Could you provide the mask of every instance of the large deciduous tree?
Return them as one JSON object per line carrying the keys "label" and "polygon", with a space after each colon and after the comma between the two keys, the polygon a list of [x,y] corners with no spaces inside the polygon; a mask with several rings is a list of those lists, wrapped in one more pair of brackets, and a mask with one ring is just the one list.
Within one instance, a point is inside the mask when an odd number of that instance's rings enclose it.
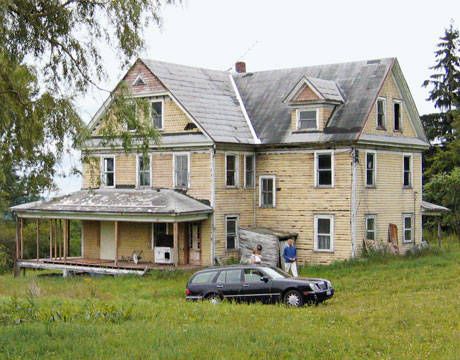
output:
{"label": "large deciduous tree", "polygon": [[[164,5],[174,3],[174,0],[114,0],[108,1],[86,0],[0,0],[0,204],[11,201],[11,187],[15,184],[26,194],[35,194],[52,187],[56,166],[64,151],[78,146],[85,137],[85,128],[73,104],[75,96],[86,92],[90,86],[96,84],[106,77],[103,59],[100,49],[102,44],[109,44],[117,53],[121,66],[128,64],[144,44],[141,31],[150,24],[160,25],[160,10]],[[139,123],[140,134],[146,137],[155,137],[155,132]],[[128,146],[131,142],[131,134],[126,134],[123,142]],[[122,100],[126,98],[124,91],[119,91]]]}

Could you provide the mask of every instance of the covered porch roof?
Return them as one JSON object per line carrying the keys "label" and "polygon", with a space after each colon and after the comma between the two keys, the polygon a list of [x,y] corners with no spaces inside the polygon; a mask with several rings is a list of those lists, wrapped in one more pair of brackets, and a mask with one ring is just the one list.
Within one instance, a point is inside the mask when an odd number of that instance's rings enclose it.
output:
{"label": "covered porch roof", "polygon": [[422,201],[421,208],[422,215],[429,216],[438,216],[446,212],[450,212],[450,209],[447,208],[442,206],[431,203],[426,201]]}
{"label": "covered porch roof", "polygon": [[11,208],[20,218],[34,218],[51,219],[56,218],[76,220],[89,220],[155,222],[176,222],[202,220],[206,219],[213,210],[209,205],[180,192],[170,189],[157,188],[159,189],[105,189],[83,190],[59,197],[50,199],[18,205]]}

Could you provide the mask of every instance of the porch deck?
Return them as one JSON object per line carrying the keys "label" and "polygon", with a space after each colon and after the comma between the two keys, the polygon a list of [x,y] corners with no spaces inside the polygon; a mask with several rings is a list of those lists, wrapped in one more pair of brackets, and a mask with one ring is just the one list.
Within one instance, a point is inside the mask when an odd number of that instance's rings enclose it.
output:
{"label": "porch deck", "polygon": [[36,259],[18,260],[15,266],[19,269],[24,269],[29,268],[36,269],[59,270],[65,272],[81,272],[105,274],[117,275],[130,274],[143,275],[151,270],[188,270],[199,269],[201,266],[191,265],[179,265],[175,266],[172,264],[157,264],[150,262],[140,262],[136,264],[131,261],[118,261],[117,264],[111,260],[95,259],[90,259],[79,257],[72,257],[65,259],[54,259],[46,258]]}

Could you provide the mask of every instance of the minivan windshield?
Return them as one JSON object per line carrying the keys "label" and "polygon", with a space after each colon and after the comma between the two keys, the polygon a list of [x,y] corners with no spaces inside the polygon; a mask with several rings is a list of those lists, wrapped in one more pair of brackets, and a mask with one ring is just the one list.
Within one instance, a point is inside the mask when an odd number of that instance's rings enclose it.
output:
{"label": "minivan windshield", "polygon": [[278,279],[289,278],[292,276],[287,273],[279,269],[275,268],[268,267],[264,267],[263,269],[266,274],[272,278],[270,279]]}

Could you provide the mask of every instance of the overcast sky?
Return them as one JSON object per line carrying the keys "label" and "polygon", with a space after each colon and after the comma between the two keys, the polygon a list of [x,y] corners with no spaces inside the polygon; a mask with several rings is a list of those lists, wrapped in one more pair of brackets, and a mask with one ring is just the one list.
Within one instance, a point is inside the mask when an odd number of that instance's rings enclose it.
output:
{"label": "overcast sky", "polygon": [[[253,71],[388,57],[397,57],[413,95],[420,114],[434,111],[432,104],[426,101],[427,91],[420,84],[431,75],[429,68],[434,62],[434,50],[439,37],[452,20],[458,28],[460,24],[460,1],[437,0],[399,1],[388,0],[384,2],[343,0],[315,1],[273,0],[184,0],[182,5],[164,8],[163,13],[163,25],[161,29],[152,27],[145,32],[146,48],[141,52],[141,57],[222,70],[227,70],[238,60],[245,60],[248,71]],[[104,92],[93,90],[77,101],[78,110],[87,123],[108,95]],[[111,90],[125,72],[110,52],[104,51],[109,79],[100,86]],[[56,179],[62,194],[80,189],[80,177]],[[68,158],[64,162],[76,161]]]}

